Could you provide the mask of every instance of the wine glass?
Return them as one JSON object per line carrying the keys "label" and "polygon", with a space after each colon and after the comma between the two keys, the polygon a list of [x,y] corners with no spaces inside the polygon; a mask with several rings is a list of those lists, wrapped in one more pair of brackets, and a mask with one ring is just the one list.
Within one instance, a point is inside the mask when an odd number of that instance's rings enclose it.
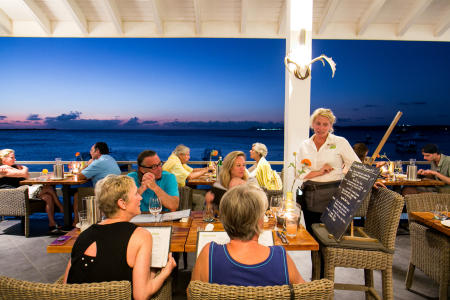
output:
{"label": "wine glass", "polygon": [[149,212],[154,215],[155,221],[156,223],[156,216],[161,212],[162,208],[161,202],[160,201],[158,197],[154,196],[155,197],[151,197],[149,201]]}

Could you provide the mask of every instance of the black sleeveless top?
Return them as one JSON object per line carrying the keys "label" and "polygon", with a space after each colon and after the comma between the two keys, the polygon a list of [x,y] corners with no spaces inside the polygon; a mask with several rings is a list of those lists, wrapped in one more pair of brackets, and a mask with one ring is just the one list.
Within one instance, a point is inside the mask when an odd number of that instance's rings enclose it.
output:
{"label": "black sleeveless top", "polygon": [[[1,177],[0,180],[0,189],[4,189],[9,188],[7,189],[16,188],[20,186],[20,181],[25,180],[25,178],[19,177],[21,178],[15,177]],[[17,165],[12,165],[11,167],[18,169]]]}
{"label": "black sleeveless top", "polygon": [[[126,258],[128,243],[130,238],[137,226],[128,222],[119,222],[103,225],[94,224],[80,234],[73,247],[71,255],[71,266],[68,276],[67,283],[83,283],[126,280],[132,282],[132,269],[128,266]],[[84,254],[85,250],[94,242],[96,242],[97,248],[97,253],[95,258]]]}

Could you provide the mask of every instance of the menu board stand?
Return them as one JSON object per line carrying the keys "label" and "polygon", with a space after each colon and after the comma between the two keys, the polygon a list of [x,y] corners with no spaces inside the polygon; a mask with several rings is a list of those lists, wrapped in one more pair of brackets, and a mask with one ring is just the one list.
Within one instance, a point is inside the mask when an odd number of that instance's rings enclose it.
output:
{"label": "menu board stand", "polygon": [[[322,215],[321,220],[325,225],[328,231],[336,240],[341,240],[341,238],[348,240],[377,241],[368,236],[360,227],[355,229],[361,236],[354,236],[353,217],[354,215],[370,191],[379,174],[379,170],[375,167],[363,164],[358,162],[354,162],[339,186],[338,190],[332,197],[332,199]],[[350,236],[342,237],[350,224]]]}

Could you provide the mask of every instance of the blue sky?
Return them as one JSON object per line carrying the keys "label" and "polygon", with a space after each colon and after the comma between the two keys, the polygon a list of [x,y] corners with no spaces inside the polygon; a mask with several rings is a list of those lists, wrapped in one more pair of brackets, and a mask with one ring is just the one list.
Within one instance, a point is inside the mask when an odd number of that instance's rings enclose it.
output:
{"label": "blue sky", "polygon": [[[169,128],[236,128],[257,126],[262,122],[269,126],[282,126],[284,109],[284,65],[285,41],[272,39],[105,39],[45,38],[0,38],[0,128],[71,128],[146,129]],[[398,110],[405,112],[400,122],[420,125],[449,124],[450,100],[450,75],[449,43],[313,40],[313,57],[323,54],[333,57],[337,65],[336,75],[332,79],[330,69],[316,62],[313,67],[311,93],[311,108],[328,107],[334,110],[338,118],[338,125],[388,125]]]}

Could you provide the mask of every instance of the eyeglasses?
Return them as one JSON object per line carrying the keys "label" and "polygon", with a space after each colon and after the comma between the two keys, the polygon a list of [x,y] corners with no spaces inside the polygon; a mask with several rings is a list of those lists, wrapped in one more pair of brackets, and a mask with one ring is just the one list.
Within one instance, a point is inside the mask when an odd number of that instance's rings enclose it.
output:
{"label": "eyeglasses", "polygon": [[140,167],[151,170],[154,170],[160,167],[162,167],[163,163],[161,160],[158,164],[156,164],[146,167],[148,166],[139,165]]}

